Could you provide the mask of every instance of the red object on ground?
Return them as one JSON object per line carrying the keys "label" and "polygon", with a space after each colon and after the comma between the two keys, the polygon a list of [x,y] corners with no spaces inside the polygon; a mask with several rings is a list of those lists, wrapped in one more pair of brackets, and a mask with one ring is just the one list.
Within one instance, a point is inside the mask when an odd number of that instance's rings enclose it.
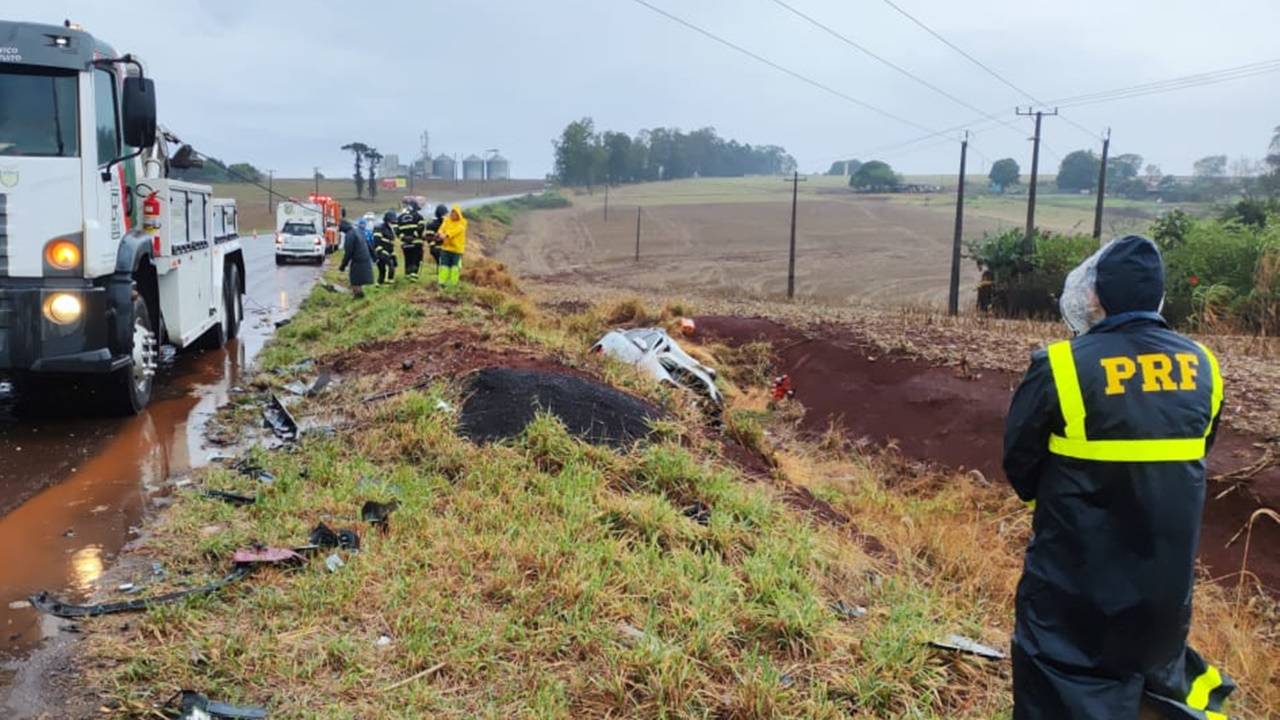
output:
{"label": "red object on ground", "polygon": [[[1002,458],[1004,421],[1018,375],[989,369],[974,377],[961,377],[952,369],[874,349],[862,338],[848,331],[810,338],[793,329],[766,319],[710,316],[697,318],[703,335],[736,346],[763,340],[772,343],[778,368],[797,380],[795,396],[806,409],[802,427],[813,436],[820,436],[834,419],[850,439],[869,438],[881,444],[894,443],[906,457],[956,468],[979,469],[990,482],[1003,482]],[[1200,557],[1213,576],[1226,576],[1223,582],[1235,584],[1242,561],[1244,537],[1227,546],[1259,507],[1280,507],[1280,466],[1272,465],[1232,490],[1229,482],[1209,482],[1201,532]],[[1247,467],[1260,460],[1262,439],[1223,425],[1208,460],[1210,477]],[[1258,521],[1253,528],[1248,569],[1272,595],[1280,595],[1280,555],[1259,549],[1280,547],[1280,524]],[[1233,389],[1227,386],[1228,404]]]}
{"label": "red object on ground", "polygon": [[774,379],[771,393],[773,400],[778,401],[794,396],[794,391],[789,375],[784,374]]}

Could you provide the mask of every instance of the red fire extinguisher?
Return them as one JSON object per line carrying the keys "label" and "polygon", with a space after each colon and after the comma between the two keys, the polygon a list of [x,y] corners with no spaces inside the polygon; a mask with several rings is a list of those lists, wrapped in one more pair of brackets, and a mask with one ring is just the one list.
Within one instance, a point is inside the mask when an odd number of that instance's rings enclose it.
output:
{"label": "red fire extinguisher", "polygon": [[152,192],[143,200],[144,232],[152,236],[153,253],[159,256],[161,248],[161,239],[160,235],[161,223],[161,205],[157,192]]}

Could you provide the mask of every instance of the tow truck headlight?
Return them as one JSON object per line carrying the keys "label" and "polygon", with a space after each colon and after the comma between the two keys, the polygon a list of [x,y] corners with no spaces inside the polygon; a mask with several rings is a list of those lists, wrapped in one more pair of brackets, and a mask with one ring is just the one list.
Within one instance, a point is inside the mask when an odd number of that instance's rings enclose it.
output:
{"label": "tow truck headlight", "polygon": [[43,304],[43,312],[46,318],[57,325],[67,325],[77,321],[80,317],[82,312],[82,304],[80,298],[71,293],[59,292],[50,295]]}
{"label": "tow truck headlight", "polygon": [[45,250],[45,256],[48,263],[55,268],[62,270],[72,270],[79,266],[81,259],[81,250],[75,243],[65,239],[58,239],[47,244]]}

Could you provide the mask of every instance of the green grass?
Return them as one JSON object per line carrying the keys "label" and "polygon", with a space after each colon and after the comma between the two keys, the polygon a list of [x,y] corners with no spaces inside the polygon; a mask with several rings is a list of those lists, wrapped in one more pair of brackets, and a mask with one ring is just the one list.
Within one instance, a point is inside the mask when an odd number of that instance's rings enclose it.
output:
{"label": "green grass", "polygon": [[[621,316],[659,318],[691,311],[674,305],[658,313],[633,300],[564,317],[543,314],[520,295],[475,286],[443,298],[436,290],[406,284],[376,290],[363,300],[317,288],[263,354],[257,386],[282,382],[298,360],[352,357],[370,340],[422,338],[448,329],[484,338],[485,347],[555,358],[664,405],[671,413],[652,442],[621,451],[585,445],[544,414],[514,440],[480,447],[458,436],[455,413],[465,389],[459,377],[441,376],[424,389],[365,404],[366,393],[404,382],[382,355],[359,355],[359,370],[296,409],[300,417],[340,415],[337,434],[307,436],[293,449],[250,453],[278,479],[269,486],[219,466],[198,473],[204,486],[259,496],[257,505],[236,509],[186,489],[150,527],[137,552],[162,563],[169,575],[154,591],[201,582],[224,573],[233,549],[254,543],[297,546],[317,522],[361,530],[362,548],[331,574],[318,556],[297,570],[266,569],[228,590],[119,622],[87,621],[83,686],[101,690],[107,717],[147,717],[178,688],[191,687],[226,701],[265,704],[279,718],[1007,718],[1008,666],[937,652],[926,641],[956,631],[998,646],[1009,636],[1012,590],[1027,529],[1026,512],[1011,494],[961,476],[930,474],[838,448],[822,452],[795,436],[783,412],[732,407],[725,411],[729,434],[780,457],[778,484],[749,481],[720,458],[720,438],[682,394],[660,387],[628,367],[586,355],[599,329]],[[1227,666],[1237,678],[1267,688],[1276,659],[1259,651],[1256,615],[1198,595],[1197,608],[1220,656],[1226,640],[1240,657]],[[794,486],[807,487],[853,521],[837,526],[794,506]],[[394,499],[401,503],[384,535],[355,519],[362,501]],[[761,347],[733,357],[738,380],[759,389]],[[852,621],[831,610],[836,600],[868,607],[868,615]],[[705,526],[684,514],[697,501],[711,509]],[[255,405],[241,398],[237,417],[253,422]],[[889,550],[868,551],[877,537]]]}

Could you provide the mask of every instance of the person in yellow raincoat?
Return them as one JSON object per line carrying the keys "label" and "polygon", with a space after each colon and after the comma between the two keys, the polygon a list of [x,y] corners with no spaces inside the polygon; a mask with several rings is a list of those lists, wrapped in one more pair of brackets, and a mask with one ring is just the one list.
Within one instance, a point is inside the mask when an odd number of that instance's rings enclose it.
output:
{"label": "person in yellow raincoat", "polygon": [[461,265],[466,243],[467,221],[459,205],[454,204],[449,214],[442,223],[437,233],[442,238],[438,274],[439,287],[446,288],[457,287],[460,281]]}

